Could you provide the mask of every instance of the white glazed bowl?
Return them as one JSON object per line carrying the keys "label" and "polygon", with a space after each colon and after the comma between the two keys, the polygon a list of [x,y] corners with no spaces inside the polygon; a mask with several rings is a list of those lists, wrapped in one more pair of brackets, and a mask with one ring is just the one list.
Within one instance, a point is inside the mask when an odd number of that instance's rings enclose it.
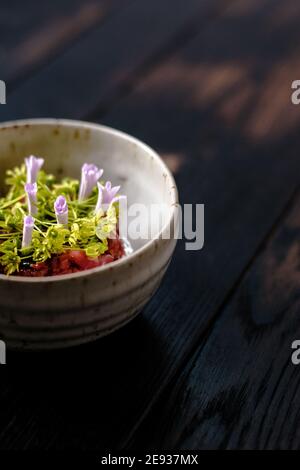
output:
{"label": "white glazed bowl", "polygon": [[52,349],[66,347],[91,341],[108,334],[130,321],[146,304],[158,287],[171,259],[176,243],[175,237],[164,237],[177,224],[177,189],[172,176],[160,157],[149,147],[129,135],[103,126],[77,121],[44,119],[3,123],[0,127],[0,178],[3,185],[5,170],[21,164],[25,156],[32,154],[45,157],[45,170],[60,176],[80,177],[80,168],[85,161],[96,164],[105,170],[105,178],[122,186],[122,193],[127,195],[129,205],[134,202],[142,203],[149,207],[153,203],[163,203],[168,209],[164,212],[163,229],[150,240],[141,240],[134,242],[134,253],[111,264],[74,274],[40,278],[29,278],[0,275],[0,338],[10,347],[16,349]]}

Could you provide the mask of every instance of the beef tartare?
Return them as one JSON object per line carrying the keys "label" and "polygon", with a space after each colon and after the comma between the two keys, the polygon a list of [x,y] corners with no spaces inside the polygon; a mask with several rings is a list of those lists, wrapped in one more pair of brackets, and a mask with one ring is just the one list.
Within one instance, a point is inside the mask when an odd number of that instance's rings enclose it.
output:
{"label": "beef tartare", "polygon": [[128,251],[119,236],[118,226],[120,200],[125,197],[119,195],[120,188],[102,180],[103,171],[93,164],[84,164],[81,171],[81,181],[67,177],[59,181],[52,175],[42,170],[44,159],[31,156],[25,159],[25,164],[7,172],[6,183],[8,187],[7,194],[0,199],[0,272],[4,274],[34,277],[51,276],[74,273],[111,263],[125,256]]}

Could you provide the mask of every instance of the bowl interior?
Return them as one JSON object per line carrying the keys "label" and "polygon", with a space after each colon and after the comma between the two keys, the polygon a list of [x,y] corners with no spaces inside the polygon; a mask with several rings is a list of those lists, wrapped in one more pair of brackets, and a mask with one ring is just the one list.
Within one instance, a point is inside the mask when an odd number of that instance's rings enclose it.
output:
{"label": "bowl interior", "polygon": [[[60,177],[65,176],[80,178],[81,167],[84,162],[93,163],[104,169],[103,179],[111,180],[114,185],[121,185],[121,193],[127,196],[129,208],[132,204],[143,204],[147,211],[147,216],[155,217],[156,221],[158,216],[155,207],[160,207],[158,228],[168,223],[172,214],[173,206],[176,201],[176,190],[173,179],[163,163],[154,151],[139,141],[125,134],[106,127],[77,121],[53,120],[32,120],[13,123],[6,123],[0,126],[0,185],[1,191],[5,190],[4,179],[6,170],[22,163],[25,157],[31,154],[45,158],[44,169]],[[146,236],[130,240],[134,249],[138,249],[150,240]],[[148,223],[142,212],[137,223],[142,225]]]}

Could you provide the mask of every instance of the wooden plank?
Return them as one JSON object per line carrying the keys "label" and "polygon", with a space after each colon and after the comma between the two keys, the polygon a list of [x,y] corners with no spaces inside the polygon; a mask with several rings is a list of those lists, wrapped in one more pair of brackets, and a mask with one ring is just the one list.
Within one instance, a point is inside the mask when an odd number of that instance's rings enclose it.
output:
{"label": "wooden plank", "polygon": [[19,2],[15,5],[0,3],[0,62],[1,78],[15,87],[16,82],[23,80],[47,62],[77,39],[83,34],[103,21],[117,8],[124,8],[133,0],[89,0],[85,2],[74,0],[53,1],[46,4],[35,0],[30,0],[26,2]]}
{"label": "wooden plank", "polygon": [[[132,395],[137,406],[137,390],[147,390],[147,400],[141,408],[145,413],[156,394],[179,366],[180,358],[184,358],[194,342],[201,335],[253,256],[278,215],[285,206],[299,180],[298,139],[295,123],[299,121],[299,111],[290,104],[290,88],[281,86],[294,80],[294,65],[289,56],[275,58],[266,71],[264,60],[270,45],[264,29],[270,30],[275,18],[283,16],[279,2],[273,3],[275,15],[270,17],[270,2],[250,5],[246,15],[239,11],[240,6],[233,8],[190,46],[184,49],[142,83],[137,91],[116,108],[104,122],[134,133],[154,145],[179,166],[177,176],[182,202],[206,202],[206,246],[202,253],[186,253],[180,245],[173,267],[165,284],[144,314],[155,338],[152,348],[158,354],[149,368],[149,349],[130,366],[134,370],[130,376],[130,386],[125,387],[125,378],[116,380],[118,389],[129,390],[125,395]],[[143,362],[148,368],[133,387],[132,382],[142,368]],[[245,49],[256,59],[249,65],[249,59],[242,54]],[[242,43],[238,40],[242,30],[248,31]],[[273,48],[276,44],[277,25],[272,36]],[[136,409],[130,400],[130,414]],[[146,446],[148,434],[140,444]],[[288,46],[290,38],[286,37],[284,46]],[[157,335],[161,341],[159,345],[155,342]],[[282,45],[282,34],[277,38]],[[286,28],[291,27],[287,19]],[[131,419],[127,415],[126,424]]]}
{"label": "wooden plank", "polygon": [[45,115],[56,117],[64,117],[79,118],[87,114],[103,101],[115,96],[117,88],[123,85],[126,80],[133,76],[137,69],[161,52],[165,46],[181,39],[181,33],[185,39],[190,35],[195,34],[202,23],[204,24],[223,1],[217,0],[212,2],[193,0],[186,2],[179,0],[154,0],[150,2],[146,0],[135,0],[126,7],[119,10],[105,23],[88,34],[53,61],[39,73],[17,88],[16,92],[8,93],[7,105],[0,108],[0,121],[4,120]]}
{"label": "wooden plank", "polygon": [[[266,71],[265,56],[270,47],[275,51],[277,42],[282,44],[282,38],[269,17],[270,8],[279,2],[249,3],[246,12],[237,4],[191,43],[144,80],[135,92],[116,107],[105,120],[144,138],[158,148],[177,169],[177,178],[182,202],[206,202],[206,247],[201,253],[185,253],[183,242],[179,244],[172,267],[161,289],[139,318],[126,328],[101,342],[74,350],[48,355],[10,355],[9,360],[21,369],[2,383],[2,394],[8,399],[3,401],[6,411],[0,438],[2,447],[53,447],[110,448],[123,443],[132,435],[170,381],[185,363],[252,259],[265,236],[291,196],[293,189],[299,182],[296,127],[299,117],[290,104],[288,87],[280,91],[280,99],[270,92],[270,84],[281,84],[294,79],[290,55],[279,57],[282,68],[278,66],[276,54]],[[272,44],[265,44],[264,31],[272,32]],[[241,31],[248,31],[243,44],[240,39]],[[266,111],[275,118],[266,122]],[[33,380],[38,367],[40,381]],[[248,53],[247,61],[244,56],[246,49]]]}
{"label": "wooden plank", "polygon": [[[291,346],[294,341],[300,339],[300,304],[299,299],[300,285],[299,262],[300,212],[299,192],[285,218],[244,277],[237,291],[226,307],[220,319],[214,326],[206,339],[155,410],[152,418],[139,433],[140,442],[144,443],[145,436],[150,447],[156,448],[199,449],[217,448],[240,449],[300,449],[299,417],[300,413],[300,400],[298,392],[300,384],[299,366],[293,364],[291,358],[293,350]],[[162,417],[157,424],[154,415]]]}

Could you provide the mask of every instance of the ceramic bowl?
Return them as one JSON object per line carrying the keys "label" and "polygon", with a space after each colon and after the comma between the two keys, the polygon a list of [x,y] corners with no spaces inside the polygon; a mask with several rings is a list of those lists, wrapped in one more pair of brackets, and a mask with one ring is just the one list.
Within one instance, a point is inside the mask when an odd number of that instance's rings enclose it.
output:
{"label": "ceramic bowl", "polygon": [[133,240],[134,253],[111,264],[74,274],[40,278],[31,278],[0,275],[0,338],[6,342],[7,346],[16,349],[51,349],[67,347],[91,341],[108,334],[124,325],[137,315],[156,291],[168,266],[176,244],[174,237],[167,237],[176,226],[177,190],[173,177],[161,159],[151,148],[134,138],[116,130],[95,124],[76,121],[44,119],[3,123],[0,127],[0,172],[2,188],[5,170],[21,164],[25,156],[32,154],[45,157],[45,170],[61,177],[65,175],[79,178],[81,167],[84,162],[94,163],[105,170],[105,179],[122,186],[122,193],[128,196],[128,205],[138,202],[147,205],[163,203],[166,208],[163,213],[163,228],[150,239]]}

